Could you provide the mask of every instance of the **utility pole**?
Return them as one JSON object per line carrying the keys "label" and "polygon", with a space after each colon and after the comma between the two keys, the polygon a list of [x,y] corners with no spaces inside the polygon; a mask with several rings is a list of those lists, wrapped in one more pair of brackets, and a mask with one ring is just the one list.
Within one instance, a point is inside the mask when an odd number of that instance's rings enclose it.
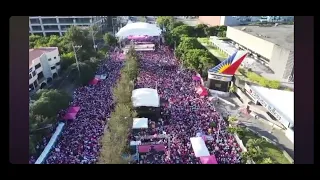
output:
{"label": "utility pole", "polygon": [[82,45],[78,46],[80,45],[77,46],[76,44],[76,46],[72,43],[73,50],[75,55],[75,58],[78,70],[79,74],[79,79],[81,76],[78,60],[77,57],[77,52],[81,49]]}
{"label": "utility pole", "polygon": [[97,31],[96,31],[92,28],[94,28],[93,21],[94,20],[90,19],[92,26],[90,28],[90,33],[92,37],[93,43],[93,47],[96,52],[97,50],[97,45],[95,43],[95,35],[99,32]]}

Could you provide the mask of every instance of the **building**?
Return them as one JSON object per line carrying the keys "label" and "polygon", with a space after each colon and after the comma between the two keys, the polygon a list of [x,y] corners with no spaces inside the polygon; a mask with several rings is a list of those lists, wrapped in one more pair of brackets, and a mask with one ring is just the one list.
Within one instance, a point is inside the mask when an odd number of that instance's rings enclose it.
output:
{"label": "building", "polygon": [[63,36],[66,31],[69,28],[73,25],[87,27],[92,25],[96,25],[101,26],[104,21],[105,16],[30,16],[29,19],[29,34],[38,35],[48,36],[52,35],[56,35]]}
{"label": "building", "polygon": [[57,47],[47,47],[45,48],[30,49],[29,52],[29,92],[33,92],[44,87],[54,79],[58,77],[58,75],[60,67],[60,59],[59,52]]}
{"label": "building", "polygon": [[232,27],[228,26],[226,36],[234,42],[238,48],[247,50],[255,57],[264,61],[267,66],[274,72],[275,77],[282,80],[293,82],[294,78],[294,36],[293,32],[294,26],[292,25],[278,25],[276,24],[271,26],[238,26]]}
{"label": "building", "polygon": [[199,20],[201,24],[202,23],[212,26],[223,26],[221,25],[230,26],[235,26],[242,25],[258,21],[261,18],[254,18],[257,16],[199,16]]}

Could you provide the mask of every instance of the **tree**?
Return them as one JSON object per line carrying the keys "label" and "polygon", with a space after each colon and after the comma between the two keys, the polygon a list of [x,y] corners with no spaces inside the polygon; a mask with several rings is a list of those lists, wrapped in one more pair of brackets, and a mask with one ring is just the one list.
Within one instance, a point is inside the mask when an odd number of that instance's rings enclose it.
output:
{"label": "tree", "polygon": [[212,65],[212,63],[209,52],[203,49],[191,49],[186,51],[186,53],[182,55],[182,59],[185,66],[189,68],[193,69],[197,71],[201,74],[205,68]]}
{"label": "tree", "polygon": [[231,124],[232,124],[238,121],[237,117],[233,116],[231,116],[228,118],[228,122]]}
{"label": "tree", "polygon": [[[93,67],[91,63],[87,62],[79,62],[80,76],[79,78],[79,73],[77,64],[75,63],[70,66],[67,71],[70,73],[69,78],[71,81],[75,81],[76,84],[81,85],[85,85],[89,83],[89,81],[90,81],[94,78],[96,69],[93,69]],[[85,60],[88,61],[90,60]]]}
{"label": "tree", "polygon": [[38,100],[35,101],[30,107],[31,114],[43,116],[43,117],[48,118],[56,117],[56,114],[62,109],[63,109],[67,108],[71,99],[71,97],[66,93],[62,91],[54,90],[48,90],[50,91],[43,92]]}
{"label": "tree", "polygon": [[180,21],[176,22],[173,22],[170,29],[173,29],[179,26],[186,25],[182,22]]}
{"label": "tree", "polygon": [[156,20],[156,22],[163,31],[164,29],[168,31],[169,30],[171,30],[172,26],[173,22],[174,24],[174,20],[173,16],[159,16]]}
{"label": "tree", "polygon": [[181,41],[175,52],[176,56],[179,58],[184,54],[190,49],[201,49],[202,47],[202,46],[198,41],[196,38],[192,37],[183,37],[182,36]]}
{"label": "tree", "polygon": [[222,31],[218,32],[217,36],[220,37],[226,37],[226,31]]}
{"label": "tree", "polygon": [[69,67],[74,63],[76,62],[75,57],[75,56],[74,52],[70,52],[68,53],[62,54],[60,59],[61,65],[61,70],[65,70],[69,68],[67,67]]}
{"label": "tree", "polygon": [[209,27],[205,24],[199,24],[195,27],[195,31],[196,37],[205,37],[206,35],[206,29]]}
{"label": "tree", "polygon": [[96,53],[93,47],[92,37],[90,36],[89,31],[88,29],[84,29],[77,26],[71,26],[73,27],[69,28],[65,34],[65,37],[66,39],[69,43],[72,48],[72,44],[76,46],[79,45],[81,45],[82,46],[77,53],[79,62],[80,61],[84,61],[87,60],[96,55]]}
{"label": "tree", "polygon": [[105,33],[107,34],[104,34],[103,38],[106,46],[108,47],[112,47],[116,46],[118,41],[116,37],[109,33]]}
{"label": "tree", "polygon": [[184,25],[180,25],[182,26],[178,26],[171,30],[172,35],[180,38],[183,37],[187,36],[188,37],[192,37],[194,34],[194,30],[192,26]]}
{"label": "tree", "polygon": [[40,39],[44,37],[36,35],[32,35],[30,36],[29,37],[29,48],[34,48],[36,44],[36,42],[40,40]]}
{"label": "tree", "polygon": [[204,30],[205,34],[207,37],[212,36],[217,36],[218,31],[217,26],[212,26],[210,27],[209,27]]}

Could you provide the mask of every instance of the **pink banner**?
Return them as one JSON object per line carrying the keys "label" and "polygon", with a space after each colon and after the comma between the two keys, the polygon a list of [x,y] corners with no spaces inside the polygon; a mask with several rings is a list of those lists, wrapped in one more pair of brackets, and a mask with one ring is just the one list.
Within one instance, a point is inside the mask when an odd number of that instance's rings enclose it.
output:
{"label": "pink banner", "polygon": [[68,109],[68,113],[77,113],[80,109],[80,107],[76,106],[72,107],[71,107]]}
{"label": "pink banner", "polygon": [[67,113],[64,117],[63,119],[68,120],[74,120],[76,118],[76,114],[78,113]]}
{"label": "pink banner", "polygon": [[218,164],[215,156],[213,155],[209,156],[206,156],[200,157],[200,160],[202,164]]}

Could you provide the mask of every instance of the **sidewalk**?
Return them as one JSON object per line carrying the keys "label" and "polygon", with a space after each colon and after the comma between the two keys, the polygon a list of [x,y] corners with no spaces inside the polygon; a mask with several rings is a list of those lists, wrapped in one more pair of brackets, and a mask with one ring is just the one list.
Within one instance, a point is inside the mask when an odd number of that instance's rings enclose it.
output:
{"label": "sidewalk", "polygon": [[[283,131],[271,126],[265,122],[260,121],[262,120],[257,120],[249,115],[247,116],[241,115],[241,116],[237,118],[239,119],[239,123],[244,125],[251,129],[252,130],[257,132],[271,140],[275,142],[278,146],[282,148],[290,155],[293,160],[294,158],[294,145],[285,135]],[[237,106],[235,107],[231,106],[225,103],[221,103],[218,105],[215,104],[215,106],[220,113],[224,114],[228,113],[228,114],[237,116],[239,114],[238,112],[238,108],[242,106],[242,103],[235,97],[230,97],[226,100],[233,103]]]}
{"label": "sidewalk", "polygon": [[262,122],[253,118],[239,118],[239,122],[242,124],[266,137],[274,142],[280,147],[284,149],[291,157],[293,160],[294,158],[294,144],[290,142],[290,140],[285,136],[284,132]]}

